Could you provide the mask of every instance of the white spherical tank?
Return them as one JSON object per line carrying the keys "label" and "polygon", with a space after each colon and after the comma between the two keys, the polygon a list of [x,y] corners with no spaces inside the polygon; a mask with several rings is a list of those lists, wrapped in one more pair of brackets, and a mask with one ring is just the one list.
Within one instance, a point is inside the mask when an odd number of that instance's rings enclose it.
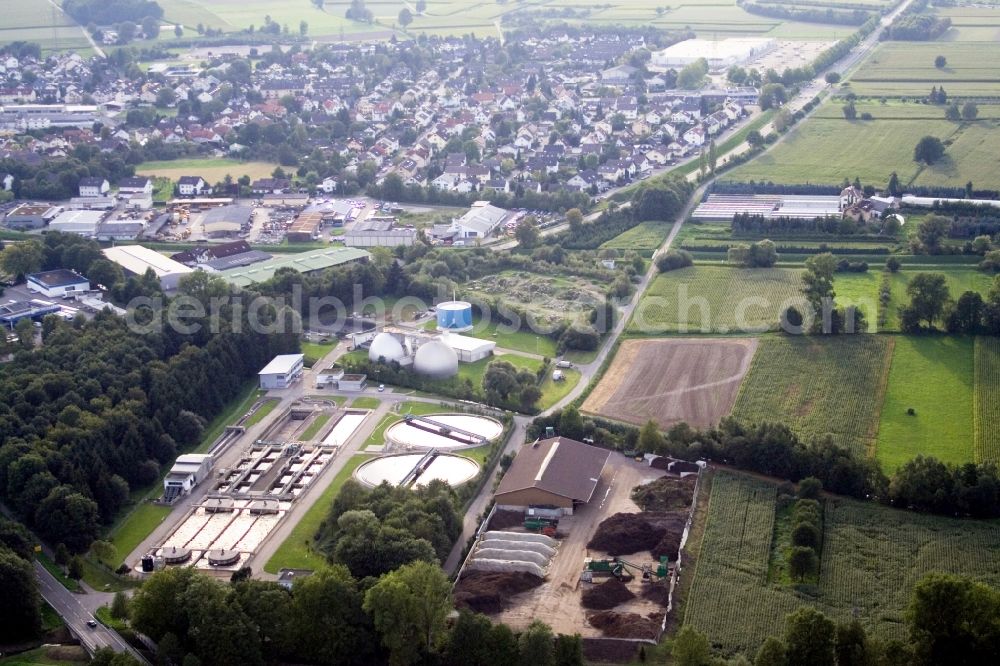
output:
{"label": "white spherical tank", "polygon": [[369,349],[369,360],[373,362],[378,362],[382,357],[386,362],[399,361],[404,357],[405,353],[401,344],[392,334],[385,332],[381,332],[373,339]]}
{"label": "white spherical tank", "polygon": [[456,375],[458,371],[458,358],[456,352],[450,347],[438,340],[431,340],[420,347],[415,354],[413,368],[418,373],[433,378],[439,379],[448,378]]}

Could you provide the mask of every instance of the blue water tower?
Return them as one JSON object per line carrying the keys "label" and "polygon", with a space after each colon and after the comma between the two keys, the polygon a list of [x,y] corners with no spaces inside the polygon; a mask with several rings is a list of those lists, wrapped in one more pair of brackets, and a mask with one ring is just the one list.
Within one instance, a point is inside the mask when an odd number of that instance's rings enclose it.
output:
{"label": "blue water tower", "polygon": [[437,329],[458,332],[471,330],[473,326],[472,321],[472,304],[462,301],[450,301],[441,303],[437,305]]}

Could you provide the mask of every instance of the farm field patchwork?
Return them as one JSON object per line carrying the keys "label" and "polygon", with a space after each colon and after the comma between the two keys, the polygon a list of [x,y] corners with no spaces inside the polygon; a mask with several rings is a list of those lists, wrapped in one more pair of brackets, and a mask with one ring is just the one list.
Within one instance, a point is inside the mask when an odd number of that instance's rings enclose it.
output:
{"label": "farm field patchwork", "polygon": [[[851,87],[860,95],[926,95],[932,86],[943,86],[950,95],[989,94],[996,95],[1000,90],[1000,43],[931,42],[886,42],[879,47],[851,79]],[[945,55],[947,63],[943,68],[935,67],[936,55]]]}
{"label": "farm field patchwork", "polygon": [[637,307],[628,329],[632,334],[655,335],[667,332],[696,333],[760,332],[777,329],[782,305],[801,299],[801,271],[796,269],[776,268],[756,268],[752,269],[701,264],[660,274],[654,279]]}
{"label": "farm field patchwork", "polygon": [[913,513],[843,498],[827,500],[824,515],[824,531],[819,584],[814,598],[798,594],[790,587],[767,583],[767,567],[777,501],[775,484],[738,474],[720,471],[714,475],[704,540],[701,546],[683,621],[706,633],[712,643],[724,652],[753,655],[767,636],[782,634],[784,615],[809,602],[836,621],[848,621],[856,608],[858,619],[872,636],[881,639],[904,638],[903,614],[914,585],[926,572],[939,571],[968,575],[993,585],[1000,585],[1000,521],[969,521]]}
{"label": "farm field patchwork", "polygon": [[622,342],[612,364],[582,406],[583,411],[640,425],[652,418],[663,430],[682,420],[699,429],[713,426],[730,411],[743,378],[750,366],[757,344],[755,338],[707,338],[701,339],[628,340]]}
{"label": "farm field patchwork", "polygon": [[962,463],[974,460],[973,396],[974,372],[974,343],[971,337],[896,336],[877,442],[876,455],[886,473],[890,474],[903,463],[919,454],[930,455],[948,463]]}
{"label": "farm field patchwork", "polygon": [[60,10],[43,1],[25,2],[18,0],[0,0],[0,14],[4,19],[0,25],[0,44],[16,41],[26,41],[39,43],[43,51],[72,49],[85,56],[90,54],[91,48],[80,26],[75,21]]}
{"label": "farm field patchwork", "polygon": [[893,338],[884,336],[859,335],[821,338],[807,337],[770,336],[761,339],[753,362],[741,386],[733,410],[733,417],[748,422],[772,421],[788,424],[800,437],[813,438],[831,433],[837,442],[863,455],[871,453],[879,426],[879,414],[885,392],[885,383],[892,351]]}

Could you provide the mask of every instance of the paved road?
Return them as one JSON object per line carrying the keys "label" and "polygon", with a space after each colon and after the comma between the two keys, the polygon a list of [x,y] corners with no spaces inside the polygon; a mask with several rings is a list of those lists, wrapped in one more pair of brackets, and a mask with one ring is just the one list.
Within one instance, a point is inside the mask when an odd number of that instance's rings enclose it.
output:
{"label": "paved road", "polygon": [[78,595],[69,591],[36,560],[34,565],[39,584],[40,593],[45,600],[62,618],[74,636],[78,637],[86,649],[92,653],[98,648],[109,647],[117,652],[127,652],[142,663],[148,663],[142,656],[114,631],[100,623],[94,629],[86,625],[88,621],[95,620],[92,611],[82,602],[92,595]]}

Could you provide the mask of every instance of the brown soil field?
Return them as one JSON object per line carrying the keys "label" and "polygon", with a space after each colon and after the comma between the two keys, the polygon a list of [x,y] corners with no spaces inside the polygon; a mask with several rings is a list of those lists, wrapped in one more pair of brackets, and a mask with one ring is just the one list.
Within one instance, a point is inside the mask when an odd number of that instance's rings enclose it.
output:
{"label": "brown soil field", "polygon": [[651,419],[664,429],[682,421],[699,428],[714,426],[731,411],[742,380],[749,368],[757,345],[757,338],[709,338],[679,339],[627,340],[622,343],[610,367],[583,404],[582,411],[608,418],[640,425]]}

